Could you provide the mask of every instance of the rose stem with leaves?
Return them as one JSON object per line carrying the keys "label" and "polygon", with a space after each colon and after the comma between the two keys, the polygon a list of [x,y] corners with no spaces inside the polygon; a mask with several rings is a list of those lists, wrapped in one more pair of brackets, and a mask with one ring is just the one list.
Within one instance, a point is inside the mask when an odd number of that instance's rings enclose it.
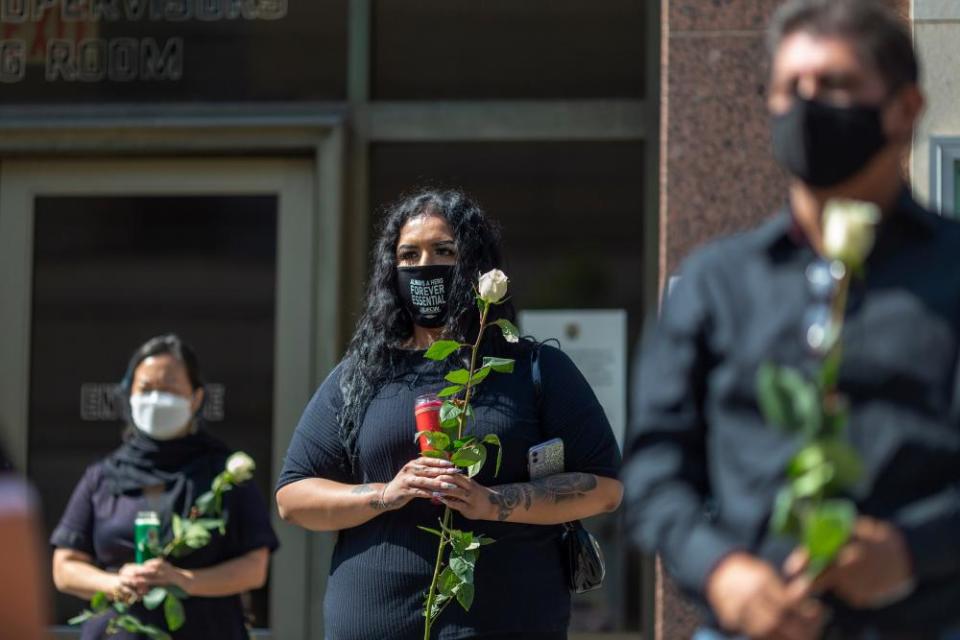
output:
{"label": "rose stem with leaves", "polygon": [[[438,550],[433,574],[428,594],[425,613],[426,621],[424,631],[424,640],[429,640],[433,622],[453,598],[446,601],[441,609],[434,614],[432,609],[436,598],[437,584],[442,564],[444,550],[449,542],[447,533],[452,515],[452,510],[447,505],[444,509],[441,531],[441,538]],[[469,368],[469,374],[464,392],[463,411],[458,417],[458,426],[457,439],[462,440],[467,417],[467,410],[471,398],[473,378],[478,354],[481,341],[486,328],[486,323],[491,303],[483,301],[483,307],[478,335],[476,341],[471,347],[471,358]]]}

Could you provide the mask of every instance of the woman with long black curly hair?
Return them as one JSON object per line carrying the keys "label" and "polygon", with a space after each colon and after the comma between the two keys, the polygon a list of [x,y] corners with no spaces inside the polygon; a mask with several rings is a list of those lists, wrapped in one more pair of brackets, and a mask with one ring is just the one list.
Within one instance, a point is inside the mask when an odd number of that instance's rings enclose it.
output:
{"label": "woman with long black curly hair", "polygon": [[[452,507],[458,519],[472,520],[465,528],[495,539],[478,560],[475,577],[476,595],[470,612],[450,606],[433,628],[442,640],[518,638],[548,640],[565,638],[570,606],[561,553],[559,524],[617,508],[623,490],[616,478],[621,457],[607,419],[582,375],[561,351],[525,340],[510,345],[498,331],[485,332],[482,355],[515,358],[514,374],[489,377],[475,397],[473,435],[497,434],[503,445],[503,464],[496,478],[491,464],[473,479],[459,473],[448,461],[419,456],[414,439],[414,398],[443,388],[445,374],[460,363],[426,361],[424,351],[439,338],[473,343],[480,328],[473,286],[479,274],[501,267],[498,229],[474,202],[458,191],[424,191],[402,200],[388,211],[376,248],[365,308],[345,357],[321,386],[306,409],[292,439],[275,495],[282,518],[314,531],[339,531],[324,603],[326,637],[330,640],[411,639],[423,637],[422,607],[436,555],[436,538],[416,527],[435,526],[443,504]],[[531,445],[561,437],[566,451],[565,472],[530,482],[526,457]],[[492,307],[490,320],[515,318],[510,302]],[[530,356],[537,349],[541,384],[534,385]],[[430,296],[420,296],[423,281],[431,283]]]}

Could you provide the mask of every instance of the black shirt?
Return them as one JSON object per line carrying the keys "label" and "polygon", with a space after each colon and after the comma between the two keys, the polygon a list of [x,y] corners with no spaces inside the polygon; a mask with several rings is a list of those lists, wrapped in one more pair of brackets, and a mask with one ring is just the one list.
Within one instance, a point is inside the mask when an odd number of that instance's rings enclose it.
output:
{"label": "black shirt", "polygon": [[[338,532],[324,604],[326,636],[329,640],[418,639],[423,637],[422,606],[436,559],[437,538],[416,528],[420,525],[436,528],[443,508],[417,498],[399,510],[385,512],[359,526]],[[566,469],[612,477],[619,471],[620,453],[606,417],[589,385],[567,356],[555,348],[541,348],[542,404],[538,412],[528,358],[519,356],[513,374],[492,374],[479,387],[473,403],[477,419],[468,433],[498,434],[503,445],[503,465],[495,479],[493,457],[475,479],[485,486],[529,481],[526,456],[530,446],[558,436],[565,441]],[[443,612],[434,628],[436,639],[449,640],[518,632],[532,638],[538,633],[564,633],[569,619],[570,602],[560,552],[558,527],[468,520],[454,514],[454,527],[488,535],[497,541],[482,550],[475,572],[476,597],[469,614],[454,603]],[[342,364],[329,375],[305,410],[289,448],[277,488],[305,478],[320,477],[344,483],[389,482],[405,463],[419,456],[415,442],[414,401],[419,394],[436,392],[448,384],[442,380],[446,364],[426,361],[422,351],[404,354],[404,371],[380,389],[367,409],[358,437],[358,472],[352,477],[339,436],[337,415],[343,402],[339,386]]]}
{"label": "black shirt", "polygon": [[[774,495],[783,482],[786,463],[798,449],[798,440],[764,423],[755,398],[758,366],[767,361],[812,371],[818,364],[804,345],[805,317],[813,298],[804,271],[818,258],[797,232],[786,210],[756,230],[718,241],[689,258],[639,359],[632,420],[632,439],[624,472],[629,534],[637,544],[660,551],[668,570],[688,593],[701,597],[708,572],[731,550],[749,550],[779,567],[793,545],[767,533]],[[852,284],[843,339],[844,358],[838,387],[852,403],[848,436],[865,463],[865,476],[853,496],[861,513],[894,522],[905,535],[913,559],[918,589],[906,600],[878,611],[855,611],[832,601],[835,624],[846,629],[938,629],[960,620],[960,435],[957,369],[960,328],[960,225],[920,208],[905,192],[895,210],[880,224],[876,247],[867,261],[865,278]]]}
{"label": "black shirt", "polygon": [[[187,516],[191,505],[174,500],[169,489],[159,496],[147,496],[141,491],[115,493],[101,461],[89,467],[75,489],[61,520],[51,536],[51,545],[72,549],[91,555],[97,567],[115,572],[123,565],[135,562],[134,521],[139,511],[157,511],[163,525],[161,540],[170,538],[171,511]],[[227,519],[226,535],[213,531],[209,544],[182,557],[167,559],[175,566],[194,569],[216,565],[260,548],[277,549],[278,542],[270,523],[269,512],[262,495],[254,482],[245,482],[224,494],[224,509]],[[183,600],[186,622],[173,636],[179,640],[208,640],[212,638],[238,640],[248,638],[240,595],[220,597],[190,597]],[[210,455],[208,464],[192,464],[192,474],[203,489],[209,488],[214,476],[225,468],[226,455]],[[161,607],[151,611],[138,602],[131,611],[140,621],[167,630]],[[102,638],[109,619],[105,616],[84,623],[81,638],[86,639]],[[122,632],[110,637],[119,640],[139,638],[136,634]],[[83,609],[84,603],[77,599],[77,614]]]}

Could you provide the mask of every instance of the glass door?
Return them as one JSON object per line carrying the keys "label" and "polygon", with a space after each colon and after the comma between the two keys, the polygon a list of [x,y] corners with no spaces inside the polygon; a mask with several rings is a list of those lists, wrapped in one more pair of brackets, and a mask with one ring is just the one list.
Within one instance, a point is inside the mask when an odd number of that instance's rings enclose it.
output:
{"label": "glass door", "polygon": [[[312,163],[305,161],[259,160],[161,160],[4,163],[0,169],[0,255],[5,255],[0,283],[0,438],[40,492],[46,529],[53,530],[83,469],[118,446],[123,425],[115,391],[132,350],[152,335],[175,332],[196,349],[208,387],[204,415],[209,429],[233,449],[247,451],[259,461],[256,479],[273,513],[272,485],[290,433],[312,387],[309,351],[301,348],[311,337],[315,219]],[[273,618],[299,617],[296,600],[270,584],[244,597],[253,627],[270,628]],[[281,566],[286,580],[305,570],[292,543],[275,556],[274,575]],[[83,607],[77,598],[54,594],[55,623],[62,624]],[[277,528],[283,539],[290,533],[284,525]]]}

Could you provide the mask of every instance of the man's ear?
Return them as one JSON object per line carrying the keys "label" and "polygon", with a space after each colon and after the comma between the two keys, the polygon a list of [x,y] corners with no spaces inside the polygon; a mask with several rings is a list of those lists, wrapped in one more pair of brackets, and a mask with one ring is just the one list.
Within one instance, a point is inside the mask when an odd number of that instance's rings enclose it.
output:
{"label": "man's ear", "polygon": [[925,97],[918,85],[910,83],[899,91],[885,114],[885,127],[887,132],[892,139],[909,143],[912,139],[913,134],[925,107]]}

